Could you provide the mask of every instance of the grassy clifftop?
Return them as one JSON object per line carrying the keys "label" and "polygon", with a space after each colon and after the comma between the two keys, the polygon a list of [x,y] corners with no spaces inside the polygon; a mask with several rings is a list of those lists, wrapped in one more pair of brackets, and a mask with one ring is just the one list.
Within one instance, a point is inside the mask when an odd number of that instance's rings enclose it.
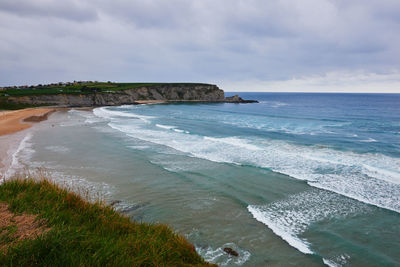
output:
{"label": "grassy clifftop", "polygon": [[28,179],[7,181],[0,186],[0,266],[7,266],[214,266],[205,262],[196,252],[193,246],[183,237],[173,232],[165,225],[154,225],[133,222],[128,218],[116,212],[112,208],[101,203],[89,203],[76,194],[69,192],[46,180],[38,181]]}
{"label": "grassy clifftop", "polygon": [[0,96],[19,96],[38,95],[71,94],[89,94],[95,92],[115,92],[123,90],[133,89],[145,86],[167,85],[174,86],[197,85],[205,85],[198,83],[124,83],[102,82],[75,82],[77,83],[59,84],[41,85],[33,87],[21,88],[8,88],[4,90],[0,90]]}

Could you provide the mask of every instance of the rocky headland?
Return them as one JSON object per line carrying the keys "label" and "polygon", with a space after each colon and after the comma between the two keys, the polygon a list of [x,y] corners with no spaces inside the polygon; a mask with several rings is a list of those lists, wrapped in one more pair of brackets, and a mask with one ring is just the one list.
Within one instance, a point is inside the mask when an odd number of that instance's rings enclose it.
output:
{"label": "rocky headland", "polygon": [[[3,102],[19,104],[34,105],[49,105],[75,107],[108,106],[131,104],[136,104],[144,101],[183,102],[216,102],[239,103],[254,103],[258,101],[244,100],[237,95],[230,97],[225,97],[224,92],[215,85],[207,84],[181,84],[177,83],[165,84],[147,84],[140,86],[135,85],[130,88],[124,84],[123,89],[116,89],[110,86],[116,83],[98,83],[77,87],[80,89],[68,92],[68,87],[61,87],[58,89],[55,87],[44,87],[39,90],[30,88],[26,89],[17,89],[0,91],[2,94]],[[112,90],[108,90],[105,85],[109,85]]]}

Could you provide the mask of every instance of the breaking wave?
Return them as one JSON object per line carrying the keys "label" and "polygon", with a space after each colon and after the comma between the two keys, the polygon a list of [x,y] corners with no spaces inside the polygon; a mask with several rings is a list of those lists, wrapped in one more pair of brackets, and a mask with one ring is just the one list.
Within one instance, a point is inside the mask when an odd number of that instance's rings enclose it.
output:
{"label": "breaking wave", "polygon": [[[132,137],[156,144],[169,147],[192,156],[217,162],[233,163],[271,169],[273,171],[288,175],[294,178],[304,180],[311,186],[330,191],[370,204],[393,211],[400,212],[400,159],[376,153],[360,153],[336,150],[325,146],[305,146],[283,141],[264,138],[230,136],[232,137],[220,137],[204,136],[191,133],[172,131],[170,126],[161,127],[151,121],[154,117],[140,115],[129,112],[111,112],[104,108],[94,110],[96,115],[110,118],[109,126]],[[140,119],[135,121],[127,120],[113,120],[121,116]]]}

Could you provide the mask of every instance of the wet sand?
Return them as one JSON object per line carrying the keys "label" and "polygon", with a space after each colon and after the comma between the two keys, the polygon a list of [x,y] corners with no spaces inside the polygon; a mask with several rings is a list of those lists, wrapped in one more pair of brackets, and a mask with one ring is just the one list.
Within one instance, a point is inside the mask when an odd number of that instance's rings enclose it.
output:
{"label": "wet sand", "polygon": [[30,108],[26,109],[11,111],[0,111],[0,181],[5,174],[12,163],[13,159],[12,158],[13,153],[17,150],[20,143],[24,138],[26,133],[22,131],[32,127],[32,123],[39,122],[47,119],[50,114],[58,109],[52,108]]}

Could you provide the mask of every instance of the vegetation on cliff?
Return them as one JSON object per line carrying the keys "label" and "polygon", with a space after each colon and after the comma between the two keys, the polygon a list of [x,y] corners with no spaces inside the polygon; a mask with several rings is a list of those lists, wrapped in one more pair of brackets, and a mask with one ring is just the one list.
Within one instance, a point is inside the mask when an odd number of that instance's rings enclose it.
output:
{"label": "vegetation on cliff", "polygon": [[148,87],[160,85],[173,86],[186,86],[205,85],[207,84],[195,83],[125,83],[103,82],[76,82],[72,83],[61,83],[45,85],[30,86],[16,87],[7,87],[0,91],[0,97],[13,96],[45,95],[64,94],[90,94],[95,92],[98,93],[104,92],[105,93],[115,92],[143,87],[145,86]]}
{"label": "vegetation on cliff", "polygon": [[127,105],[136,103],[136,101],[147,100],[179,101],[220,102],[224,102],[224,92],[215,85],[198,83],[123,83],[101,82],[76,82],[72,83],[60,83],[44,85],[30,86],[16,86],[0,88],[0,109],[10,109],[9,106],[13,107],[17,104],[21,104],[38,106],[42,105],[53,106],[83,107]]}
{"label": "vegetation on cliff", "polygon": [[10,102],[5,100],[0,97],[0,110],[17,110],[21,109],[38,107],[45,106],[43,105],[36,105],[21,103],[16,103]]}
{"label": "vegetation on cliff", "polygon": [[183,237],[173,232],[165,225],[152,225],[144,223],[133,222],[128,218],[118,213],[102,202],[90,203],[77,194],[68,191],[46,180],[38,181],[31,179],[5,181],[0,187],[0,266],[7,266],[212,266],[202,259],[196,252],[193,246]]}
{"label": "vegetation on cliff", "polygon": [[232,97],[225,97],[223,92],[217,85],[198,83],[123,83],[101,82],[75,82],[71,83],[60,83],[44,85],[30,86],[16,86],[0,88],[0,109],[17,109],[19,105],[24,105],[28,107],[37,106],[89,107],[100,106],[111,106],[137,104],[137,101],[150,100],[177,102],[204,102],[247,103],[254,103],[258,101],[244,100],[236,95]]}

